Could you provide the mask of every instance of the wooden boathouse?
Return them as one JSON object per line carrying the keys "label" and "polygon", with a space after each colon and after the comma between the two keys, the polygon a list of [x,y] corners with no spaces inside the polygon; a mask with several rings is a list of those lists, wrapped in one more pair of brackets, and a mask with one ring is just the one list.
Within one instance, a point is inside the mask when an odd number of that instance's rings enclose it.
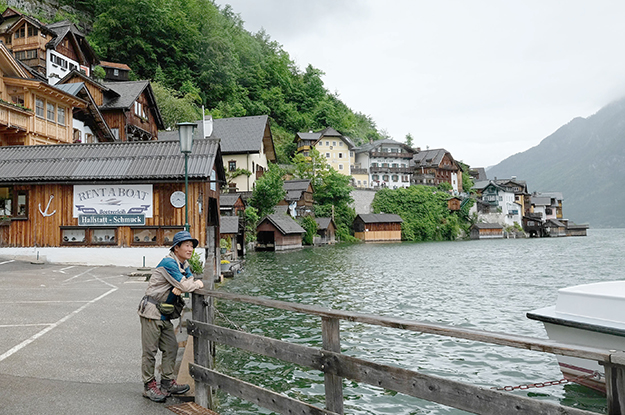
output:
{"label": "wooden boathouse", "polygon": [[476,223],[471,227],[470,234],[470,239],[503,239],[503,226],[497,223]]}
{"label": "wooden boathouse", "polygon": [[274,213],[263,218],[257,227],[257,237],[256,250],[264,250],[277,251],[293,249],[297,249],[302,247],[302,237],[306,232],[299,224],[288,215],[279,213]]}
{"label": "wooden boathouse", "polygon": [[336,225],[333,219],[329,217],[321,217],[319,218],[315,218],[315,222],[317,223],[317,236],[313,237],[315,245],[333,244],[336,242]]}
{"label": "wooden boathouse", "polygon": [[[178,142],[129,142],[0,147],[0,219],[0,247],[138,247],[170,245],[174,234],[185,227],[184,157],[180,152]],[[188,200],[188,212],[190,231],[200,242],[200,246],[219,247],[219,205],[220,183],[226,182],[218,139],[195,140],[188,164],[189,189]]]}
{"label": "wooden boathouse", "polygon": [[359,239],[365,242],[374,242],[401,241],[401,224],[403,221],[399,215],[393,214],[358,214],[353,223],[354,236]]}

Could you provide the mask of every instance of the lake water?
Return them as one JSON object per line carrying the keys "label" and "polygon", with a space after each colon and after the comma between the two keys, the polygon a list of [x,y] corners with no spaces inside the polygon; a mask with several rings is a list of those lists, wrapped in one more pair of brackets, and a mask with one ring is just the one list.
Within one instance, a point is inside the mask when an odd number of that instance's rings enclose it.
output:
{"label": "lake water", "polygon": [[[337,309],[417,320],[483,330],[546,338],[542,324],[526,318],[526,311],[555,304],[558,289],[566,286],[625,278],[623,251],[625,230],[591,230],[587,237],[494,240],[427,243],[367,244],[324,247],[285,253],[251,253],[246,257],[245,271],[217,286],[219,290]],[[343,353],[379,363],[392,365],[487,387],[525,384],[562,379],[557,362],[553,355],[368,325],[341,322],[341,344]],[[320,372],[225,347],[217,346],[217,369],[255,384],[324,407],[323,376]],[[321,346],[320,318],[219,300],[216,306],[230,321],[220,317],[218,323],[232,328],[234,324],[245,331],[314,347]],[[344,379],[345,414],[461,414],[465,412]],[[606,413],[605,398],[592,390],[573,384],[512,392],[601,413]],[[219,414],[267,414],[271,412],[223,394],[218,394]]]}

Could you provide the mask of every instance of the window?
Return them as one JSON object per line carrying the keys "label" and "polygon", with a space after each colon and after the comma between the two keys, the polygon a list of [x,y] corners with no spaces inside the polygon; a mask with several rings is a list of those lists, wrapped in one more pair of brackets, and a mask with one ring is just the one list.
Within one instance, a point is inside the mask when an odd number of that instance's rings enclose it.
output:
{"label": "window", "polygon": [[119,134],[119,128],[111,128],[112,135],[113,135],[116,140],[118,140],[120,139]]}
{"label": "window", "polygon": [[343,153],[338,153],[338,157],[341,158],[343,158]]}
{"label": "window", "polygon": [[236,169],[236,161],[231,161],[233,160],[229,161],[228,165],[229,171],[235,171]]}
{"label": "window", "polygon": [[29,25],[28,28],[28,37],[38,36],[38,28]]}
{"label": "window", "polygon": [[164,245],[170,245],[172,244],[174,235],[178,232],[184,230],[183,228],[173,228],[169,229],[164,229],[163,232],[163,239]]}
{"label": "window", "polygon": [[326,158],[330,159],[329,158],[331,157],[330,153],[326,153]]}
{"label": "window", "polygon": [[343,142],[341,140],[339,143],[339,146],[343,146]]}
{"label": "window", "polygon": [[385,181],[389,181],[389,175],[383,175],[383,180]]}
{"label": "window", "polygon": [[109,229],[95,229],[91,231],[91,244],[116,244],[116,229],[111,228]]}
{"label": "window", "polygon": [[59,124],[61,125],[65,125],[65,108],[59,107],[57,109],[57,119]]}
{"label": "window", "polygon": [[339,166],[338,164],[339,170],[343,170],[343,164],[339,164]]}
{"label": "window", "polygon": [[66,60],[54,54],[51,54],[51,60],[53,64],[59,66],[63,68],[67,68],[68,66],[68,64]]}
{"label": "window", "polygon": [[132,239],[133,244],[157,244],[157,228],[138,228],[136,229],[132,229],[133,235],[133,241]]}
{"label": "window", "polygon": [[83,244],[86,239],[86,229],[61,229],[61,235],[63,244]]}
{"label": "window", "polygon": [[363,182],[364,187],[365,186],[367,186],[367,182],[365,179]]}
{"label": "window", "polygon": [[114,69],[113,71],[113,75],[117,77],[118,75],[119,77],[119,69]]}
{"label": "window", "polygon": [[350,157],[353,158],[354,157],[354,153],[352,150],[350,153]]}
{"label": "window", "polygon": [[326,140],[325,145],[329,147],[330,143],[329,145],[329,141],[327,141]]}
{"label": "window", "polygon": [[393,163],[392,166],[393,168],[397,168],[398,166],[398,164],[397,163]]}
{"label": "window", "polygon": [[47,104],[47,119],[50,121],[54,122],[55,120],[55,108],[54,104],[48,103]]}
{"label": "window", "polygon": [[12,187],[0,187],[0,216],[7,216],[15,218],[26,218],[28,215],[28,193],[25,191],[19,191],[15,192]]}
{"label": "window", "polygon": [[331,142],[334,143],[331,145],[336,146],[336,144],[337,146],[336,141]]}
{"label": "window", "polygon": [[18,51],[14,53],[15,58],[19,60],[32,59],[37,58],[37,50],[28,50],[24,51]]}
{"label": "window", "polygon": [[392,181],[395,182],[397,182],[399,178],[398,179],[398,175],[393,175],[392,177]]}
{"label": "window", "polygon": [[43,118],[44,116],[44,103],[42,99],[38,98],[36,98],[36,115],[39,117]]}
{"label": "window", "polygon": [[377,175],[372,175],[372,180],[376,181],[379,180],[379,176]]}
{"label": "window", "polygon": [[15,39],[22,38],[26,37],[25,36],[25,26],[23,26],[15,32]]}

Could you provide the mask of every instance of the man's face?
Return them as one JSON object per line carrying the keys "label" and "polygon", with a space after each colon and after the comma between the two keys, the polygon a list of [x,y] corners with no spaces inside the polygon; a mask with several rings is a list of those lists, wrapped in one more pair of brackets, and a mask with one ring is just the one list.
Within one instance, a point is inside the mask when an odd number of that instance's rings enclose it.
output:
{"label": "man's face", "polygon": [[174,248],[174,253],[181,261],[188,260],[190,259],[192,255],[194,250],[192,241],[184,241],[179,245]]}

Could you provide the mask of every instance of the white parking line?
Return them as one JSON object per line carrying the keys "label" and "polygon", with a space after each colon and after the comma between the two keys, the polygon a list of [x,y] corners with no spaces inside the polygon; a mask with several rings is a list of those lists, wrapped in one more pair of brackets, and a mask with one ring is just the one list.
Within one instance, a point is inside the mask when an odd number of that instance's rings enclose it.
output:
{"label": "white parking line", "polygon": [[76,310],[62,318],[58,321],[50,325],[26,340],[12,348],[0,356],[0,362],[9,357],[15,353],[19,351],[40,337],[57,327],[61,324],[68,320],[75,315],[82,311],[87,307],[114,292],[119,288],[116,287],[103,281],[101,281],[108,285],[114,287],[110,290],[96,298],[88,302]]}
{"label": "white parking line", "polygon": [[69,278],[68,279],[63,281],[63,283],[67,282],[74,279],[86,274],[95,269],[97,268],[91,268],[81,273]]}
{"label": "white parking line", "polygon": [[43,326],[50,326],[53,324],[51,323],[34,323],[32,324],[20,324],[4,325],[0,325],[0,328],[4,328],[21,327]]}
{"label": "white parking line", "polygon": [[0,265],[6,264],[8,263],[15,262],[15,260],[7,260],[9,261],[0,262]]}
{"label": "white parking line", "polygon": [[85,300],[69,300],[65,301],[57,300],[25,300],[23,301],[13,301],[3,302],[3,304],[37,304],[58,303],[86,303],[90,301]]}

